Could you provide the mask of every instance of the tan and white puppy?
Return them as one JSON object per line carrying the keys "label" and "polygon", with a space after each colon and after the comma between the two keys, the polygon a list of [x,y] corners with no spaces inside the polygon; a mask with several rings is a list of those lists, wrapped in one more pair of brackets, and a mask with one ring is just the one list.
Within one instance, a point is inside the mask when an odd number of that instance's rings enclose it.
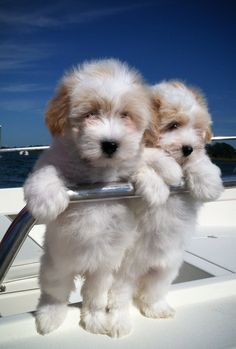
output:
{"label": "tan and white puppy", "polygon": [[[117,337],[128,334],[132,327],[129,311],[129,304],[134,296],[142,315],[153,318],[161,318],[173,316],[174,311],[167,303],[165,298],[172,282],[176,277],[183,260],[183,254],[187,239],[192,236],[196,225],[197,213],[199,208],[203,202],[218,199],[223,189],[219,168],[210,161],[204,150],[205,144],[210,141],[211,133],[211,118],[205,100],[200,92],[177,81],[169,81],[155,85],[151,90],[155,111],[153,116],[151,129],[146,132],[146,140],[147,148],[144,154],[148,166],[140,169],[135,175],[136,186],[143,199],[137,202],[134,208],[138,223],[138,233],[136,242],[126,255],[110,291],[109,307],[111,316],[110,336]],[[169,192],[166,184],[173,184],[173,169],[176,174],[176,180],[180,179],[182,173],[189,191],[181,194],[172,194],[161,204],[158,195]],[[162,154],[164,149],[167,154]]]}
{"label": "tan and white puppy", "polygon": [[64,76],[59,86],[56,96],[51,100],[46,115],[46,122],[53,136],[53,143],[49,150],[43,153],[25,184],[24,191],[28,208],[34,217],[47,224],[43,256],[41,261],[40,278],[41,295],[36,315],[36,323],[39,333],[45,334],[59,327],[66,315],[68,298],[74,287],[74,279],[78,274],[86,278],[82,289],[83,303],[81,314],[81,323],[85,329],[94,333],[105,333],[107,329],[106,307],[107,303],[107,292],[111,285],[113,271],[119,268],[125,250],[129,247],[133,240],[136,230],[136,223],[124,200],[69,205],[68,187],[86,184],[127,180],[138,168],[141,156],[143,135],[151,120],[151,102],[150,95],[139,74],[121,62],[111,59],[85,63]]}

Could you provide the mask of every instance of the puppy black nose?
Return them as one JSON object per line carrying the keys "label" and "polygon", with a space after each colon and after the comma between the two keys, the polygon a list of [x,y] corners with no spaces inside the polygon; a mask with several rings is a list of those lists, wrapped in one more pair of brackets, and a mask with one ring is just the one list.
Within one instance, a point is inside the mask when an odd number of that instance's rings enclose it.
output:
{"label": "puppy black nose", "polygon": [[110,157],[112,157],[113,153],[115,153],[117,149],[119,146],[119,145],[116,141],[110,140],[112,141],[103,141],[101,142],[101,146],[103,153],[107,154]]}
{"label": "puppy black nose", "polygon": [[193,149],[191,146],[185,145],[183,146],[182,147],[182,151],[184,156],[186,157],[190,155],[192,153]]}

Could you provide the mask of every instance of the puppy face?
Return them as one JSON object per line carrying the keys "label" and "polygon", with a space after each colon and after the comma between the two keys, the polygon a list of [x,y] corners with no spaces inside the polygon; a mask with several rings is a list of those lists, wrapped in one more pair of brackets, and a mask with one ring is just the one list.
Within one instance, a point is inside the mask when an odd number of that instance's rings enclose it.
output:
{"label": "puppy face", "polygon": [[139,75],[135,72],[130,70],[126,65],[114,60],[104,60],[85,64],[64,77],[56,97],[51,102],[46,117],[47,124],[53,135],[59,137],[69,137],[74,143],[81,157],[99,166],[104,166],[127,160],[136,156],[140,150],[144,131],[148,126],[151,116],[151,101],[150,96]]}
{"label": "puppy face", "polygon": [[152,92],[154,103],[154,111],[151,130],[146,132],[145,138],[148,146],[159,146],[165,150],[176,159],[178,163],[182,164],[192,157],[196,155],[198,151],[203,151],[205,143],[209,142],[211,138],[211,119],[207,109],[206,103],[203,97],[197,90],[189,88],[181,82],[172,81],[170,82],[163,82],[154,86]]}

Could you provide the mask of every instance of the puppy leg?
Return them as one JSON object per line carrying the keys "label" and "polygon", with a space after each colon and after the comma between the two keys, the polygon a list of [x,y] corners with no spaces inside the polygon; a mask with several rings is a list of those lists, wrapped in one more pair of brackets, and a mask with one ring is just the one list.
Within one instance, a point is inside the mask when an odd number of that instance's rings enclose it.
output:
{"label": "puppy leg", "polygon": [[38,333],[43,335],[48,333],[54,330],[60,326],[64,320],[66,316],[67,310],[67,304],[70,293],[74,288],[74,275],[73,273],[65,275],[60,271],[64,269],[59,266],[55,266],[52,262],[48,263],[46,256],[43,256],[40,275],[41,294],[40,298],[36,313],[36,326]]}
{"label": "puppy leg", "polygon": [[127,335],[131,332],[132,328],[132,323],[130,313],[130,304],[132,300],[134,288],[135,280],[131,278],[127,275],[118,275],[109,293],[108,307],[109,313],[109,327],[110,327],[108,335],[112,337],[122,337]]}
{"label": "puppy leg", "polygon": [[161,205],[166,202],[168,198],[170,193],[169,188],[163,180],[154,170],[154,169],[148,166],[143,166],[137,171],[132,180],[134,181],[135,185],[136,193],[140,195],[148,204],[152,206],[157,205]]}
{"label": "puppy leg", "polygon": [[83,303],[81,311],[81,318],[80,325],[86,330],[92,333],[101,334],[107,334],[108,322],[106,310],[107,304],[108,291],[111,286],[112,280],[112,275],[110,271],[104,270],[97,270],[96,272],[87,274],[84,284],[82,288],[81,293],[83,297]]}
{"label": "puppy leg", "polygon": [[27,207],[34,217],[38,219],[43,223],[50,222],[55,220],[57,216],[65,210],[69,204],[69,198],[66,187],[61,178],[57,170],[54,166],[50,165],[41,168],[32,173],[28,178],[25,183],[24,188],[24,193],[25,199],[27,203]]}
{"label": "puppy leg", "polygon": [[183,174],[182,170],[180,166],[175,160],[174,158],[170,156],[163,150],[159,148],[145,148],[143,152],[143,158],[145,161],[145,163],[152,167],[160,176],[164,181],[167,185],[173,186],[177,186],[182,184],[183,180]]}
{"label": "puppy leg", "polygon": [[155,269],[150,269],[148,273],[142,278],[141,283],[141,289],[140,289],[136,300],[138,308],[140,309],[140,311],[144,316],[152,318],[164,318],[173,317],[175,313],[174,309],[170,307],[165,298],[168,292],[170,286],[172,282],[178,274],[178,268],[162,268],[160,267]]}
{"label": "puppy leg", "polygon": [[220,196],[223,191],[223,186],[220,173],[220,169],[215,165],[211,162],[207,155],[203,154],[200,154],[199,158],[192,161],[187,162],[184,168],[184,171],[186,178],[187,185],[190,190],[190,194],[196,199],[204,202],[207,201],[211,201],[215,200]]}

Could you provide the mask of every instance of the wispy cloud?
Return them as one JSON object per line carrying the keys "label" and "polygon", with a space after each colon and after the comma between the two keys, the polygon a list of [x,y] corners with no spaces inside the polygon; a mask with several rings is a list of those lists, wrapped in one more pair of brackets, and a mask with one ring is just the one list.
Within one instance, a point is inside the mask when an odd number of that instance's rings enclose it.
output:
{"label": "wispy cloud", "polygon": [[[150,3],[137,3],[121,6],[112,6],[101,8],[93,8],[88,4],[87,9],[76,1],[62,0],[55,3],[50,3],[46,6],[33,5],[30,9],[26,7],[19,6],[12,10],[11,2],[7,5],[8,1],[3,2],[0,14],[0,22],[1,28],[8,38],[8,41],[0,43],[0,73],[8,73],[38,68],[38,63],[54,55],[54,49],[53,44],[48,45],[32,40],[32,32],[39,30],[55,29],[56,30],[74,25],[78,25],[89,22],[102,20],[119,14],[128,12],[151,5]],[[27,35],[21,37],[20,41],[16,41],[14,35],[8,36],[9,32],[14,33],[14,31],[18,34],[23,31]]]}
{"label": "wispy cloud", "polygon": [[46,27],[46,28],[58,26],[59,22],[58,20],[49,17],[41,16],[37,16],[37,14],[30,13],[26,14],[19,14],[6,11],[1,11],[0,16],[0,23],[7,25],[20,26],[26,26],[43,28]]}
{"label": "wispy cloud", "polygon": [[25,45],[21,43],[2,43],[0,46],[0,70],[2,73],[18,69],[27,69],[35,67],[35,63],[40,61],[43,59],[47,58],[51,55],[52,47],[50,47],[50,51],[48,46],[43,44],[31,44]]}
{"label": "wispy cloud", "polygon": [[0,86],[0,92],[13,93],[20,93],[33,92],[42,91],[46,91],[50,90],[50,87],[34,83],[27,83],[21,84],[15,83],[13,84],[9,84],[4,86]]}
{"label": "wispy cloud", "polygon": [[[71,11],[68,14],[68,6],[66,2],[64,12],[62,8],[60,8],[59,14],[55,7],[46,8],[39,10],[32,11],[27,13],[27,9],[24,9],[24,13],[9,11],[11,10],[1,10],[0,17],[0,21],[3,25],[12,26],[24,27],[39,28],[56,28],[64,26],[70,24],[80,24],[101,19],[112,16],[122,13],[132,11],[139,8],[150,6],[150,3],[146,3],[140,4],[135,3],[130,5],[122,6],[113,6],[102,8],[97,8],[89,10],[81,10],[77,8],[73,12],[73,6]],[[70,14],[74,12],[74,14],[72,15]]]}
{"label": "wispy cloud", "polygon": [[142,4],[133,4],[125,6],[109,7],[110,8],[96,9],[92,10],[83,12],[75,15],[69,16],[65,19],[65,23],[67,24],[71,23],[72,24],[77,23],[81,23],[90,22],[90,21],[103,19],[105,17],[113,16],[118,14],[121,13],[128,12],[136,9],[145,7],[151,4],[147,3],[144,3]]}
{"label": "wispy cloud", "polygon": [[0,101],[0,108],[1,112],[7,111],[8,112],[16,112],[14,113],[21,112],[35,112],[33,113],[43,112],[44,108],[44,107],[40,101],[36,100],[29,99],[25,98],[19,98],[15,99]]}

